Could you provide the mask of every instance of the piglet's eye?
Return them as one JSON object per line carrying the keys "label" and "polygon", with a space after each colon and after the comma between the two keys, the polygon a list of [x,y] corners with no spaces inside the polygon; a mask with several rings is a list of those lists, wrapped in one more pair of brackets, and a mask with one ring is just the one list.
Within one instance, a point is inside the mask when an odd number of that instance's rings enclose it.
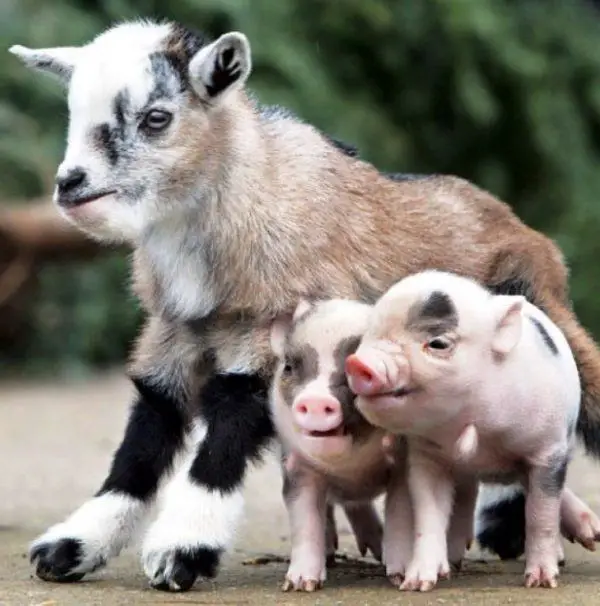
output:
{"label": "piglet's eye", "polygon": [[284,375],[288,375],[292,374],[297,366],[297,360],[295,360],[291,358],[286,358],[285,361],[283,371]]}
{"label": "piglet's eye", "polygon": [[453,341],[446,337],[442,336],[438,336],[433,338],[426,342],[425,347],[428,349],[438,351],[442,351],[450,349],[453,345]]}
{"label": "piglet's eye", "polygon": [[140,125],[142,129],[149,133],[157,133],[162,131],[172,122],[172,113],[162,110],[153,109],[147,112],[143,118]]}

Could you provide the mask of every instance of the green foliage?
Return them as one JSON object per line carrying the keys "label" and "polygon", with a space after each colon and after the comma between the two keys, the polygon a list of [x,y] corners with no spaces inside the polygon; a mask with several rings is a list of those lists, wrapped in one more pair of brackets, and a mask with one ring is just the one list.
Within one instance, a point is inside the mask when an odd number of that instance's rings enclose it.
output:
{"label": "green foliage", "polygon": [[[114,21],[135,17],[172,18],[215,36],[231,28],[246,32],[253,46],[254,71],[249,84],[263,102],[283,104],[326,131],[358,145],[363,156],[384,170],[455,173],[470,179],[509,202],[526,222],[558,240],[572,269],[571,285],[575,308],[584,324],[600,336],[600,301],[595,295],[596,262],[600,246],[600,207],[596,201],[600,192],[600,13],[586,0],[338,0],[127,0],[4,0],[0,6],[0,42],[4,49],[14,42],[34,46],[84,43]],[[32,308],[30,341],[21,348],[30,367],[52,369],[93,366],[121,360],[136,330],[140,315],[128,291],[125,259],[117,257],[85,267],[49,268],[43,274],[37,303]],[[66,109],[61,89],[49,79],[25,70],[16,59],[7,56],[0,64],[0,196],[25,198],[48,192],[63,149]]]}

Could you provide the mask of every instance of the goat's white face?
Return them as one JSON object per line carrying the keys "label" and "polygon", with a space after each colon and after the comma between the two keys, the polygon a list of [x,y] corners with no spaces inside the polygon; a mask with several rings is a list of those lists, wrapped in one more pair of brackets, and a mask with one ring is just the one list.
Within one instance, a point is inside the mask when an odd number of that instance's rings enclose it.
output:
{"label": "goat's white face", "polygon": [[231,92],[243,86],[251,70],[250,48],[245,35],[235,32],[225,34],[212,43],[176,24],[136,23],[122,24],[108,30],[85,46],[32,50],[18,45],[9,49],[31,67],[54,74],[68,87],[69,124],[66,154],[57,171],[54,201],[69,220],[99,239],[134,242],[145,228],[191,202],[190,190],[203,175],[198,174],[194,159],[206,152],[199,144],[209,136],[211,118],[226,102]]}

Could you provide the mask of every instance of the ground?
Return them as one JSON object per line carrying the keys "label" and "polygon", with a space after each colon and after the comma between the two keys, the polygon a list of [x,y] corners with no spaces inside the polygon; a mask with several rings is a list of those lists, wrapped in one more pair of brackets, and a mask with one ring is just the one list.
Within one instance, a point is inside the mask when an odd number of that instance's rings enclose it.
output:
{"label": "ground", "polygon": [[[0,606],[64,606],[156,604],[188,604],[271,605],[306,604],[366,606],[384,604],[422,605],[541,604],[589,606],[600,604],[600,555],[567,544],[567,564],[557,590],[527,590],[522,587],[522,562],[503,564],[495,560],[483,564],[475,551],[462,574],[443,583],[431,594],[401,594],[388,585],[381,568],[368,561],[341,561],[330,573],[325,590],[313,595],[284,594],[278,589],[287,565],[281,562],[262,564],[248,560],[267,553],[285,557],[289,549],[287,520],[279,492],[282,483],[273,456],[263,466],[252,471],[247,486],[247,515],[236,544],[216,582],[198,584],[187,594],[167,594],[148,589],[134,547],[83,582],[71,585],[46,584],[34,578],[25,554],[28,542],[49,524],[60,520],[97,489],[109,465],[111,454],[120,439],[125,422],[130,394],[130,384],[117,372],[80,383],[3,384],[0,406],[0,557]],[[579,455],[569,471],[568,483],[586,498],[595,511],[600,512],[600,466]],[[337,514],[341,532],[341,551],[349,556],[358,555],[341,514]]]}

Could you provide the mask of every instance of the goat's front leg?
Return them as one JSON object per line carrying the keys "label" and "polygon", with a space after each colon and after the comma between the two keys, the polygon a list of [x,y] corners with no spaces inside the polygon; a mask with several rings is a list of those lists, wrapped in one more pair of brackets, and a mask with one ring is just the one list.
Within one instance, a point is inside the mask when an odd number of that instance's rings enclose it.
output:
{"label": "goat's front leg", "polygon": [[248,463],[257,457],[274,433],[267,406],[267,386],[264,380],[255,375],[222,374],[211,377],[202,390],[198,404],[201,414],[195,419],[190,437],[193,447],[191,455],[166,487],[164,501],[157,519],[148,530],[143,547],[142,559],[145,572],[155,588],[170,591],[187,591],[199,576],[211,578],[216,575],[222,554],[230,546],[243,510],[243,482]]}
{"label": "goat's front leg", "polygon": [[78,581],[86,574],[104,566],[110,558],[116,556],[127,544],[147,511],[147,506],[153,501],[160,480],[171,465],[175,454],[182,444],[185,422],[178,403],[149,378],[133,379],[139,393],[131,411],[122,442],[114,455],[109,473],[98,493],[63,521],[51,527],[30,545],[30,560],[36,563],[36,575],[45,581],[64,582]]}

